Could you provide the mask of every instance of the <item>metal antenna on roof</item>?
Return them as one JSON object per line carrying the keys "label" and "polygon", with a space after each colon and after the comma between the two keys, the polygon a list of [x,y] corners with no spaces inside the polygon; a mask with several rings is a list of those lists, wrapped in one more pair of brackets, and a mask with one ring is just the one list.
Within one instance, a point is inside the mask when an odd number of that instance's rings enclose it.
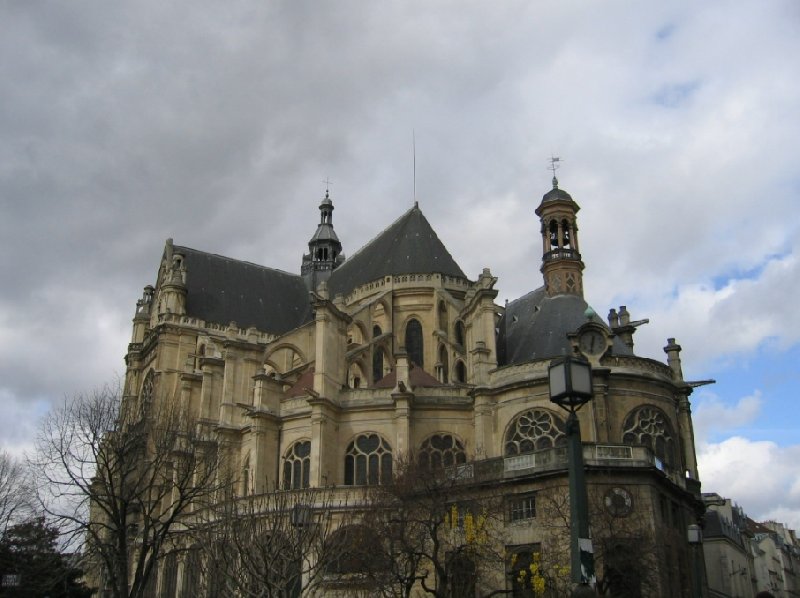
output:
{"label": "metal antenna on roof", "polygon": [[414,207],[417,208],[418,204],[416,193],[416,161],[415,138],[415,131],[416,130],[412,129],[412,142],[413,164],[413,191]]}
{"label": "metal antenna on roof", "polygon": [[556,170],[560,167],[561,157],[556,157],[551,154],[551,158],[549,160],[550,164],[551,165],[547,168],[553,172],[553,177],[552,181],[554,189],[558,187],[558,181],[556,177]]}

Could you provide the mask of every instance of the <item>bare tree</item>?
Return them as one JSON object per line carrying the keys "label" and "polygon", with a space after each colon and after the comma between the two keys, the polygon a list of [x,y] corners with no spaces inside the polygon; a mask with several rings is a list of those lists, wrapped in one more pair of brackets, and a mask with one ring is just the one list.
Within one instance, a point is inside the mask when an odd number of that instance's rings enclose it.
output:
{"label": "bare tree", "polygon": [[406,598],[419,589],[433,597],[473,596],[477,593],[492,595],[492,585],[496,580],[486,574],[502,565],[503,558],[497,549],[503,545],[499,538],[502,529],[501,498],[484,490],[476,489],[470,482],[471,463],[448,468],[427,468],[410,459],[398,463],[391,483],[369,489],[363,524],[372,531],[374,540],[367,546],[361,545],[361,554],[353,569],[361,569],[381,595],[394,598]]}
{"label": "bare tree", "polygon": [[284,490],[277,488],[263,494],[245,497],[232,497],[204,511],[191,532],[195,548],[203,553],[205,591],[209,595],[232,595],[255,598],[287,598],[302,595],[317,588],[332,559],[336,558],[331,536],[334,526],[347,519],[345,501],[335,501],[335,491],[331,488],[310,488],[295,490]]}
{"label": "bare tree", "polygon": [[143,596],[156,577],[158,561],[179,532],[179,520],[200,502],[214,495],[218,488],[218,454],[214,444],[201,442],[196,436],[189,414],[175,400],[148,396],[146,400],[123,395],[119,389],[107,386],[90,393],[74,397],[50,413],[43,422],[32,463],[40,478],[37,488],[39,501],[46,514],[55,519],[68,541],[83,546],[91,562],[99,571],[99,581],[116,598]]}
{"label": "bare tree", "polygon": [[30,492],[22,465],[6,452],[0,452],[0,535],[2,535],[10,524],[15,521],[20,521],[30,514],[31,509]]}

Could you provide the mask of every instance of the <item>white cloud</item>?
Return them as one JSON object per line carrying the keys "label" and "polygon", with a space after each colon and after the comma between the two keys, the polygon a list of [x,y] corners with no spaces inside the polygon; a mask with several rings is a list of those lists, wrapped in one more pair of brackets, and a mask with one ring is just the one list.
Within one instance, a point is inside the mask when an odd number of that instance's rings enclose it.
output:
{"label": "white cloud", "polygon": [[749,516],[757,520],[775,519],[800,530],[800,493],[796,492],[800,479],[800,444],[782,448],[772,441],[754,441],[737,435],[718,443],[703,443],[698,446],[698,467],[704,491],[712,491],[732,499],[743,507]]}
{"label": "white cloud", "polygon": [[712,434],[742,427],[754,421],[759,412],[762,405],[761,392],[756,390],[754,394],[740,398],[736,405],[728,406],[718,396],[707,392],[701,395],[695,400],[693,412],[693,421],[696,443],[702,445],[707,442]]}
{"label": "white cloud", "polygon": [[[519,0],[489,5],[483,2],[272,3],[142,2],[127,4],[100,2],[54,6],[31,3],[0,3],[0,80],[0,244],[0,420],[16,419],[13,441],[23,444],[39,410],[26,407],[60,400],[64,393],[95,387],[121,369],[135,301],[154,278],[164,240],[296,272],[328,177],[333,180],[334,222],[348,256],[404,211],[412,201],[411,130],[417,130],[417,193],[427,217],[470,277],[487,265],[498,278],[499,299],[515,298],[540,285],[540,238],[534,209],[549,184],[546,161],[551,152],[564,158],[560,181],[578,202],[587,298],[600,313],[624,302],[634,318],[652,320],[637,335],[637,353],[662,359],[666,337],[682,343],[686,377],[708,378],[704,371],[721,359],[744,358],[768,341],[782,351],[800,341],[800,312],[790,298],[800,296],[800,224],[794,216],[800,196],[796,157],[800,152],[800,82],[793,57],[800,55],[800,9],[795,1],[616,3],[590,6],[570,0],[545,6]],[[697,413],[699,426],[746,424],[758,405],[756,395],[728,409],[726,396]]]}

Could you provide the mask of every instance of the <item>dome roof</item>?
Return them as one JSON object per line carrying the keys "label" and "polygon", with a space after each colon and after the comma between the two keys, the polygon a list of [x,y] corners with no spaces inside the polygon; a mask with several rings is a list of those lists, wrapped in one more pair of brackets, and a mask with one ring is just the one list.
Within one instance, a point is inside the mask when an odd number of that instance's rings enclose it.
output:
{"label": "dome roof", "polygon": [[[578,328],[590,320],[608,328],[601,318],[591,309],[583,298],[577,295],[565,294],[547,297],[543,286],[542,287],[506,305],[505,312],[498,325],[497,349],[498,353],[498,365],[508,365],[540,359],[547,359],[571,354],[572,346],[567,335],[576,332]],[[612,352],[616,355],[633,355],[632,351],[620,339],[615,337],[612,344]]]}

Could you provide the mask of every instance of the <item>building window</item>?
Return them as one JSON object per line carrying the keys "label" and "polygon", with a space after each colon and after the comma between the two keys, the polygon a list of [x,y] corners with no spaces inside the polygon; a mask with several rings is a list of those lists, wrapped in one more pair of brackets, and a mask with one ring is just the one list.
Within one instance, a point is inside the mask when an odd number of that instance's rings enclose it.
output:
{"label": "building window", "polygon": [[411,362],[420,367],[424,367],[424,361],[423,356],[424,352],[422,327],[419,321],[415,319],[410,319],[406,325],[405,344],[406,351]]}
{"label": "building window", "polygon": [[300,441],[292,445],[284,457],[283,472],[283,483],[284,489],[293,489],[308,488],[310,484],[310,453],[311,445],[310,441]]}
{"label": "building window", "polygon": [[457,320],[455,324],[455,342],[463,348],[465,345],[465,325],[461,320]]}
{"label": "building window", "polygon": [[448,353],[446,348],[444,345],[440,345],[439,352],[439,361],[438,365],[439,373],[439,381],[444,384],[448,383],[449,372],[448,357]]}
{"label": "building window", "polygon": [[244,461],[242,466],[241,487],[241,496],[248,496],[251,492],[251,476],[250,457],[249,452]]}
{"label": "building window", "polygon": [[474,561],[466,555],[462,553],[454,553],[446,556],[446,595],[450,598],[467,598],[476,596],[477,576],[477,569]]}
{"label": "building window", "polygon": [[505,441],[505,456],[513,456],[525,453],[566,445],[565,423],[560,418],[550,411],[539,409],[531,409],[520,414],[512,421],[507,431]]}
{"label": "building window", "polygon": [[508,498],[508,518],[510,522],[515,522],[536,518],[536,506],[535,493],[516,496],[512,496]]}
{"label": "building window", "polygon": [[658,408],[651,406],[643,406],[630,413],[623,424],[623,443],[631,445],[642,445],[648,447],[663,464],[673,467],[675,463],[675,438],[672,431],[672,427],[666,415]]}
{"label": "building window", "polygon": [[345,575],[362,574],[385,569],[387,565],[385,561],[383,548],[375,531],[364,525],[349,525],[335,531],[326,543],[326,554],[335,555],[325,567],[325,572],[329,575]]}
{"label": "building window", "polygon": [[372,362],[373,370],[373,383],[377,383],[384,375],[384,357],[382,348],[378,347],[373,347],[373,358]]}
{"label": "building window", "polygon": [[529,544],[531,545],[506,546],[506,552],[509,556],[506,566],[506,573],[508,577],[512,598],[532,598],[543,595],[546,588],[546,582],[541,570],[541,548],[539,544]]}
{"label": "building window", "polygon": [[449,434],[435,434],[427,439],[423,442],[419,451],[419,461],[420,467],[426,470],[431,470],[449,467],[466,463],[466,455],[463,444],[461,441]]}
{"label": "building window", "polygon": [[457,360],[455,364],[455,382],[464,383],[466,382],[466,367],[463,361]]}
{"label": "building window", "polygon": [[390,445],[382,438],[376,434],[364,434],[359,436],[348,445],[345,458],[345,485],[376,485],[390,481],[392,476],[392,454]]}
{"label": "building window", "polygon": [[141,388],[140,399],[143,411],[151,406],[154,391],[155,375],[153,370],[150,370],[146,376]]}
{"label": "building window", "polygon": [[448,329],[447,322],[447,309],[444,301],[440,301],[438,308],[438,329],[446,333]]}

